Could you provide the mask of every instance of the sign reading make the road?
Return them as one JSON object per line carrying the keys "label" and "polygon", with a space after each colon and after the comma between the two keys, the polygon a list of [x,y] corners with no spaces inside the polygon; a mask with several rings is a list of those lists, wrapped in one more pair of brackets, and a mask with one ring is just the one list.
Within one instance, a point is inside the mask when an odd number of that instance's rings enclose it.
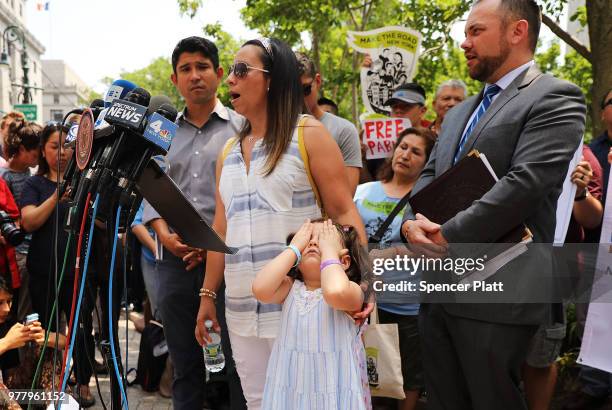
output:
{"label": "sign reading make the road", "polygon": [[15,110],[23,113],[27,121],[36,121],[37,119],[37,105],[33,104],[17,104],[13,106]]}

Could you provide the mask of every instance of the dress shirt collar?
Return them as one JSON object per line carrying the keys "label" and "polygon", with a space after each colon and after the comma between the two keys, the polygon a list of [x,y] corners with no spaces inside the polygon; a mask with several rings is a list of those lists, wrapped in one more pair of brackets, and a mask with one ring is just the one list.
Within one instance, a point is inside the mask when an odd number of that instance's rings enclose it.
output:
{"label": "dress shirt collar", "polygon": [[[531,60],[526,63],[516,68],[509,72],[496,82],[495,84],[501,88],[501,90],[505,90],[519,75],[529,68],[535,64],[534,60]],[[486,86],[490,85],[488,82]]]}
{"label": "dress shirt collar", "polygon": [[[229,121],[229,113],[227,107],[224,106],[219,99],[216,99],[216,103],[211,115],[214,113],[220,118],[226,121]],[[177,118],[177,122],[183,120],[188,121],[187,116],[187,107],[185,107],[183,111],[179,114]]]}

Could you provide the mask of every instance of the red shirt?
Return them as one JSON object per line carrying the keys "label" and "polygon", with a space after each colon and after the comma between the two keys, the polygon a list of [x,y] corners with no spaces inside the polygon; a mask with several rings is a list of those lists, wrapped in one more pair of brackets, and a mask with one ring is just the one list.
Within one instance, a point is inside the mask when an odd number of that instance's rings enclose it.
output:
{"label": "red shirt", "polygon": [[[587,187],[589,194],[598,200],[602,200],[602,187],[603,171],[597,159],[588,145],[583,145],[583,154],[584,160],[590,164],[593,174],[593,175]],[[575,219],[572,214],[566,237],[565,243],[581,243],[585,241],[585,230]]]}
{"label": "red shirt", "polygon": [[[17,289],[21,286],[19,271],[16,259],[15,251],[14,247],[9,244],[4,245],[0,245],[0,272],[6,279],[10,274],[10,281],[12,289]],[[11,192],[3,178],[0,177],[0,209],[4,210],[9,216],[15,220],[19,220],[20,213]]]}

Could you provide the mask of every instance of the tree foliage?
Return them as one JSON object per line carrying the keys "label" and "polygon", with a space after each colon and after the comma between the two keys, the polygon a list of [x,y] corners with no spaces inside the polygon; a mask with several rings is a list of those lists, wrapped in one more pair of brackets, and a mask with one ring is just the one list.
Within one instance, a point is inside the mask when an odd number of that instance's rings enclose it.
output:
{"label": "tree foliage", "polygon": [[[165,57],[158,57],[151,62],[148,66],[131,72],[123,71],[120,73],[120,77],[134,83],[138,86],[143,88],[150,92],[152,96],[157,95],[165,95],[169,97],[175,107],[180,110],[184,105],[182,98],[172,83],[170,79],[172,72],[172,66],[169,58]],[[110,85],[114,79],[110,78],[106,78],[102,81]]]}
{"label": "tree foliage", "polygon": [[225,81],[230,67],[233,62],[234,56],[239,48],[243,41],[235,39],[232,35],[222,29],[221,24],[217,22],[218,23],[206,25],[203,29],[205,35],[215,42],[219,52],[219,64],[224,70],[224,79],[218,89],[218,96],[224,104],[228,105],[230,100],[229,93],[229,89]]}
{"label": "tree foliage", "polygon": [[[555,40],[545,47],[539,47],[540,53],[536,54],[536,62],[543,72],[547,72],[578,85],[582,90],[587,102],[587,106],[590,106],[592,102],[592,95],[591,91],[593,86],[592,68],[590,63],[573,49],[569,49],[562,59],[561,47],[559,40]],[[585,138],[589,142],[593,135],[592,124],[592,120],[590,116],[587,117],[587,134]]]}
{"label": "tree foliage", "polygon": [[[450,78],[464,79],[471,94],[479,91],[481,84],[469,78],[463,52],[449,36],[452,25],[466,16],[472,2],[458,0],[247,0],[246,5],[241,11],[242,18],[249,28],[257,30],[263,35],[281,38],[297,50],[308,53],[319,67],[324,78],[323,95],[337,101],[342,116],[355,120],[358,113],[363,109],[359,92],[359,68],[362,57],[346,46],[347,30],[367,30],[390,25],[401,25],[415,29],[423,35],[422,47],[418,71],[414,80],[422,84],[427,92],[430,102],[438,84]],[[598,125],[598,110],[592,96],[612,86],[601,62],[607,62],[612,51],[598,49],[590,50],[586,48],[569,49],[563,59],[559,42],[539,49],[536,58],[543,69],[579,85],[592,105],[591,119]],[[239,43],[218,24],[204,27],[205,33],[215,39],[219,46],[222,61],[225,69]],[[558,23],[568,0],[539,0],[542,10],[550,18],[544,22],[549,26],[556,25],[555,33],[572,47],[579,45],[573,43]],[[585,25],[590,21],[606,21],[606,16],[612,11],[612,2],[587,2],[571,18]],[[180,12],[193,17],[198,9],[211,2],[202,0],[177,0]],[[589,27],[590,36],[610,36],[610,18],[606,27]],[[221,99],[226,100],[227,89],[221,87]]]}

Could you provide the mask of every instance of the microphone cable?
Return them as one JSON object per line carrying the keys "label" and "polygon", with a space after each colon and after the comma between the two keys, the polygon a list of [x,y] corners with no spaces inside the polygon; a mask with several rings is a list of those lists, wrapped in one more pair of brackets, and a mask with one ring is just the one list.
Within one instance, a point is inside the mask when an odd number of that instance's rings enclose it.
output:
{"label": "microphone cable", "polygon": [[[131,207],[130,205],[126,220],[123,264],[123,279],[124,291],[126,303],[126,315],[125,319],[126,333],[126,338],[125,343],[126,347],[125,354],[125,366],[124,370],[125,378],[124,382],[127,384],[127,375],[129,371],[128,361],[129,357],[128,351],[129,349],[129,334],[128,336],[129,319],[127,313],[127,296],[128,292],[127,281],[127,262],[128,248],[130,236],[131,228],[131,223],[137,211],[138,207],[133,206],[133,202]],[[133,263],[132,266],[133,269]]]}
{"label": "microphone cable", "polygon": [[[59,212],[60,200],[59,193],[61,182],[59,178],[63,176],[59,165],[60,165],[62,148],[62,134],[67,134],[65,123],[69,116],[76,113],[82,113],[82,109],[74,109],[65,114],[59,126],[59,148],[57,152],[57,182],[56,180],[58,198],[55,207],[55,218],[53,230],[53,235],[52,248],[54,253],[53,257],[54,271],[54,288],[56,291],[54,301],[55,310],[56,334],[59,335],[60,323],[60,319],[59,310],[57,306],[59,302],[59,296],[62,284],[62,280],[65,266],[66,256],[71,245],[70,240],[68,240],[61,275],[58,279],[58,260],[57,260],[59,236]],[[52,385],[52,390],[55,394],[56,385],[55,381],[57,365],[57,354],[58,350],[57,345],[54,349],[53,360]],[[52,322],[53,312],[48,321],[49,325]],[[56,335],[56,343],[58,338]]]}
{"label": "microphone cable", "polygon": [[[50,333],[49,331],[45,331],[45,339],[42,347],[40,353],[35,373],[31,385],[30,390],[34,390],[38,382],[38,379],[40,375],[41,367],[48,344]],[[59,278],[59,282],[60,286],[57,287],[56,291],[59,295],[61,285],[65,271],[69,247],[66,247],[66,249],[63,260],[62,270]],[[54,315],[57,308],[57,298],[56,298],[52,307],[51,313],[49,318],[46,319],[48,323]],[[68,243],[70,244],[72,240],[72,232],[69,232]],[[57,345],[54,349],[54,356],[53,360],[56,361],[56,357]],[[31,403],[28,403],[28,410],[30,410],[32,405]],[[58,336],[56,336],[56,345],[58,342]],[[55,389],[55,383],[52,388]],[[56,335],[60,334],[56,331]],[[54,367],[55,369],[55,362]]]}
{"label": "microphone cable", "polygon": [[[82,250],[83,235],[87,219],[87,215],[89,208],[89,204],[91,197],[91,193],[88,193],[87,196],[78,238],[76,254],[76,259],[74,281],[72,299],[73,303],[72,303],[67,334],[71,336],[74,323],[75,306],[76,306],[75,302],[77,298],[78,283],[80,272],[80,258]],[[63,362],[65,367],[68,351],[68,345],[67,343],[64,349]],[[88,241],[92,241],[90,237]]]}
{"label": "microphone cable", "polygon": [[[94,343],[94,356],[93,361],[87,348],[85,348],[85,354],[93,372],[94,377],[97,391],[103,410],[107,410],[107,407],[102,395],[100,384],[97,371],[94,364],[95,360],[95,349],[96,347]],[[88,291],[92,301],[94,301],[94,311],[97,317],[98,323],[102,323],[98,309],[96,301],[96,296],[94,292],[91,287],[87,287],[87,291]],[[85,336],[84,329],[83,329],[83,337]]]}
{"label": "microphone cable", "polygon": [[122,211],[121,205],[118,205],[114,233],[111,262],[109,272],[108,299],[108,309],[109,319],[108,323],[109,327],[109,339],[114,367],[115,372],[122,396],[122,408],[124,402],[127,409],[128,403],[124,385],[124,378],[120,373],[115,349],[113,323],[112,317],[113,307],[113,275],[114,273],[118,233],[120,223],[121,209]]}
{"label": "microphone cable", "polygon": [[[99,194],[97,194],[94,203],[90,227],[88,244],[86,250],[85,263],[83,273],[76,310],[76,315],[75,320],[78,325],[80,310],[84,287],[88,270],[90,253],[93,241],[93,232],[95,224],[95,218],[97,213],[99,200]],[[75,341],[76,329],[78,326],[73,329],[71,337],[69,351],[63,372],[63,379],[61,387],[61,392],[65,391],[67,381],[69,373],[66,370],[70,360],[71,359]]]}

